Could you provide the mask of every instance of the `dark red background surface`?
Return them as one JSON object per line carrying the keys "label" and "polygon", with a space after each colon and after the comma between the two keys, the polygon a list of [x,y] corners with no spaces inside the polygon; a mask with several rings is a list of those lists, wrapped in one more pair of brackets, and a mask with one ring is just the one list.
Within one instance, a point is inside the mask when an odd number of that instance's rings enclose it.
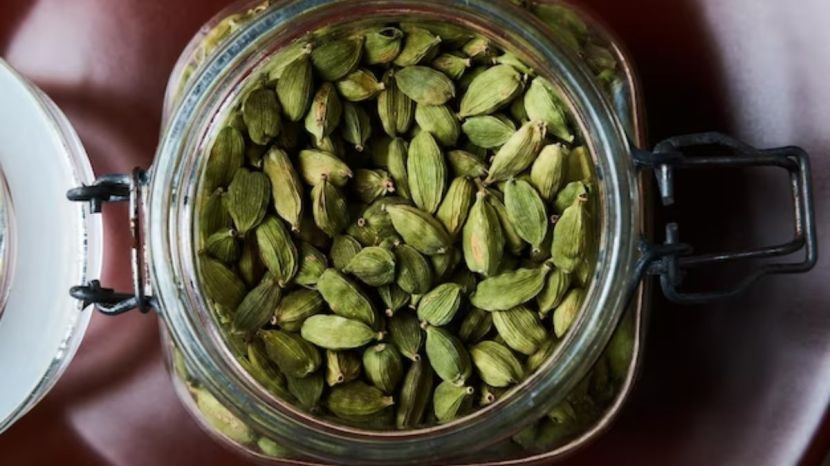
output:
{"label": "dark red background surface", "polygon": [[[810,275],[768,279],[738,300],[712,306],[680,307],[656,298],[642,379],[615,428],[590,448],[566,463],[574,465],[733,465],[774,466],[819,464],[828,446],[828,427],[820,428],[830,397],[830,262],[823,259]],[[630,50],[642,78],[652,140],[679,133],[712,129],[733,133],[759,146],[801,144],[812,153],[820,238],[828,238],[830,214],[826,200],[830,194],[830,85],[830,4],[825,0],[635,0],[584,0],[579,3],[597,14]],[[179,52],[199,26],[228,2],[220,0],[1,0],[0,5],[0,54],[54,98],[77,128],[99,175],[151,164],[157,141],[164,86]],[[0,438],[0,463],[17,466],[50,464],[133,465],[238,464],[240,460],[208,439],[178,404],[162,365],[156,317],[135,314],[112,319],[96,315],[78,356],[56,388],[39,406]],[[785,178],[774,171],[700,173],[682,177],[677,198],[680,206],[661,215],[680,222],[683,238],[707,249],[783,240],[789,233]],[[128,233],[123,210],[110,209],[105,219],[108,245],[104,282],[122,289],[129,288]]]}

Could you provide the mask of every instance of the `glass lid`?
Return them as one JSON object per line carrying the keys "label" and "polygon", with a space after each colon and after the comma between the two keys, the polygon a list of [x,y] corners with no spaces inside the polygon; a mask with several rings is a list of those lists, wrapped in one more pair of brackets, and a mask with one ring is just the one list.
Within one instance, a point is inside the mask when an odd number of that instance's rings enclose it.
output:
{"label": "glass lid", "polygon": [[88,325],[92,312],[69,295],[69,289],[99,275],[102,255],[102,225],[99,217],[89,215],[85,205],[67,201],[66,192],[70,189],[93,181],[92,168],[78,137],[66,118],[47,96],[0,59],[0,381],[0,433],[28,411],[53,387],[73,356]]}

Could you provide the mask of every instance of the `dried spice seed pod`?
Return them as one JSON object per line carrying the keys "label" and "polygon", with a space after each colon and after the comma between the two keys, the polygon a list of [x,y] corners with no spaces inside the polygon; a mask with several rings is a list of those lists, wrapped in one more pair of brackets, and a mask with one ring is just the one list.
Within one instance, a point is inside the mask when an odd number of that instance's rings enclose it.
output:
{"label": "dried spice seed pod", "polygon": [[435,288],[424,295],[419,302],[417,311],[419,319],[428,323],[434,326],[441,326],[446,325],[451,322],[460,308],[463,294],[461,286],[454,283],[445,283]]}
{"label": "dried spice seed pod", "polygon": [[556,336],[560,338],[565,335],[577,317],[582,305],[585,295],[584,290],[576,288],[569,291],[558,307],[553,311],[553,325]]}
{"label": "dried spice seed pod", "polygon": [[385,89],[385,84],[379,81],[371,71],[364,69],[357,69],[336,83],[337,90],[344,99],[350,102],[362,102],[376,97],[379,93]]}
{"label": "dried spice seed pod", "polygon": [[539,194],[531,184],[523,180],[511,179],[506,183],[504,201],[509,218],[515,227],[518,234],[522,239],[530,244],[534,250],[540,250],[547,234],[549,221],[544,202]]}
{"label": "dried spice seed pod", "polygon": [[472,179],[486,177],[488,172],[488,167],[485,162],[478,157],[469,152],[462,150],[452,150],[447,153],[447,160],[453,172],[456,177],[468,177]]}
{"label": "dried spice seed pod", "polygon": [[326,81],[336,81],[342,78],[356,68],[362,56],[363,46],[363,37],[351,38],[335,40],[325,43],[315,48],[311,54],[311,60],[315,70],[320,78]]}
{"label": "dried spice seed pod", "polygon": [[388,320],[388,328],[391,340],[399,350],[402,355],[413,361],[418,361],[421,359],[420,352],[424,343],[425,335],[418,320],[413,313],[407,312],[402,312],[395,315]]}
{"label": "dried spice seed pod", "polygon": [[351,351],[338,351],[326,350],[326,374],[325,378],[326,382],[330,387],[351,382],[361,377],[363,364],[359,353]]}
{"label": "dried spice seed pod", "polygon": [[303,339],[319,347],[335,351],[359,348],[381,338],[383,334],[379,334],[370,327],[362,322],[335,315],[315,315],[306,319],[301,328],[301,334]]}
{"label": "dried spice seed pod", "polygon": [[388,173],[382,170],[356,169],[353,186],[360,200],[366,203],[371,203],[375,201],[379,198],[395,192],[396,188],[394,180],[390,177]]}
{"label": "dried spice seed pod", "polygon": [[534,299],[542,290],[546,282],[547,276],[553,267],[546,263],[536,268],[524,268],[504,273],[484,280],[479,283],[474,294],[470,298],[471,303],[482,310],[491,311],[506,311]]}
{"label": "dried spice seed pod", "polygon": [[358,252],[349,262],[342,272],[353,275],[368,285],[374,287],[378,287],[390,284],[395,280],[396,264],[396,259],[394,254],[386,248],[374,246],[365,248]]}
{"label": "dried spice seed pod", "polygon": [[396,416],[396,425],[398,429],[409,429],[417,427],[422,423],[427,407],[432,397],[433,371],[426,360],[416,360],[410,367],[403,381],[398,409]]}
{"label": "dried spice seed pod", "polygon": [[534,162],[541,149],[545,139],[546,130],[544,122],[534,120],[524,124],[498,151],[492,161],[486,183],[492,183],[507,180],[518,175]]}
{"label": "dried spice seed pod", "polygon": [[336,90],[333,84],[326,82],[321,85],[314,97],[309,112],[305,115],[304,125],[307,131],[312,135],[318,139],[322,139],[332,133],[340,123],[342,115],[343,107]]}
{"label": "dried spice seed pod", "polygon": [[207,257],[202,257],[200,261],[200,268],[203,288],[207,297],[216,303],[230,309],[235,309],[244,298],[247,292],[244,282],[232,271],[222,263],[214,259]]}
{"label": "dried spice seed pod", "polygon": [[307,55],[302,55],[285,67],[276,88],[277,96],[282,107],[283,112],[290,121],[297,122],[303,119],[309,107],[314,91],[313,85],[314,83],[311,63]]}
{"label": "dried spice seed pod", "polygon": [[540,77],[536,77],[531,83],[524,97],[525,108],[529,118],[532,120],[537,120],[545,122],[549,132],[558,138],[566,142],[572,142],[574,137],[569,128],[566,106],[556,92],[553,85],[547,79]]}
{"label": "dried spice seed pod", "polygon": [[559,305],[561,303],[570,287],[572,282],[571,275],[559,269],[554,269],[547,277],[545,285],[542,290],[536,298],[537,304],[541,315],[544,316]]}
{"label": "dried spice seed pod", "polygon": [[328,260],[323,253],[309,243],[302,241],[298,249],[299,255],[299,267],[294,279],[297,284],[302,286],[309,287],[315,286],[319,278],[328,267]]}
{"label": "dried spice seed pod", "polygon": [[481,379],[487,384],[494,387],[501,388],[515,384],[522,380],[524,373],[522,365],[510,349],[503,345],[492,341],[484,341],[472,347],[470,351],[473,362]]}
{"label": "dried spice seed pod", "polygon": [[472,63],[470,58],[452,53],[444,53],[435,58],[431,63],[431,66],[447,75],[451,79],[456,80],[460,79],[466,70],[471,67]]}
{"label": "dried spice seed pod", "polygon": [[424,294],[430,290],[433,282],[433,273],[432,268],[428,260],[414,248],[406,244],[399,244],[394,250],[397,265],[398,263],[396,282],[399,287],[408,294]]}
{"label": "dried spice seed pod", "polygon": [[412,140],[409,147],[407,162],[407,170],[409,181],[409,191],[413,201],[418,207],[431,214],[437,210],[445,192],[447,180],[447,168],[443,154],[432,135],[426,132],[422,132]]}
{"label": "dried spice seed pod", "polygon": [[302,409],[309,412],[316,412],[325,388],[325,382],[323,373],[319,372],[302,378],[287,377],[287,388],[297,401],[297,405]]}
{"label": "dried spice seed pod", "polygon": [[569,273],[574,272],[586,257],[587,252],[589,229],[589,220],[586,210],[587,196],[581,195],[572,205],[566,209],[555,225],[551,253],[552,259],[557,268]]}
{"label": "dried spice seed pod", "polygon": [[438,385],[433,396],[433,401],[434,413],[439,423],[448,423],[466,414],[472,407],[475,391],[473,387],[461,386],[445,381]]}
{"label": "dried spice seed pod", "polygon": [[498,65],[489,68],[479,74],[471,81],[467,90],[461,99],[460,110],[460,117],[465,118],[472,116],[491,114],[509,103],[523,91],[523,83],[522,76],[510,65]]}
{"label": "dried spice seed pod", "polygon": [[435,56],[442,41],[441,37],[433,34],[428,30],[416,27],[412,27],[407,30],[403,48],[394,61],[394,64],[400,67],[404,67],[416,65]]}
{"label": "dried spice seed pod", "polygon": [[381,299],[386,307],[384,314],[388,317],[393,317],[397,311],[403,308],[409,303],[410,295],[404,291],[398,286],[394,284],[389,284],[391,285],[382,286],[377,289],[378,295]]}
{"label": "dried spice seed pod", "polygon": [[522,305],[506,311],[498,311],[493,313],[493,321],[499,335],[510,348],[518,352],[529,356],[537,352],[547,339],[548,334],[535,312]]}
{"label": "dried spice seed pod", "polygon": [[395,75],[396,82],[400,90],[413,101],[422,105],[443,105],[449,100],[455,97],[455,87],[453,83],[446,75],[432,68],[424,66],[408,66],[398,71]]}
{"label": "dried spice seed pod", "polygon": [[316,290],[303,289],[299,289],[289,293],[282,298],[273,313],[271,322],[284,330],[292,332],[299,332],[306,319],[323,311],[325,303],[321,295]]}
{"label": "dried spice seed pod", "polygon": [[326,403],[327,408],[336,415],[342,417],[365,416],[376,414],[389,407],[395,405],[394,399],[390,396],[386,396],[382,391],[375,387],[366,384],[360,381],[356,381],[348,384],[333,387]]}
{"label": "dried spice seed pod", "polygon": [[247,294],[235,312],[233,320],[233,328],[238,331],[248,333],[257,330],[270,320],[282,296],[282,289],[272,275],[267,274],[259,285]]}
{"label": "dried spice seed pod", "polygon": [[301,378],[308,376],[318,370],[322,362],[320,354],[316,347],[298,335],[280,330],[263,330],[258,333],[259,338],[263,341],[268,357],[275,362],[282,372],[288,377]]}
{"label": "dried spice seed pod", "polygon": [[344,230],[348,226],[349,218],[346,201],[341,191],[329,182],[325,181],[313,187],[311,192],[312,202],[312,213],[317,226],[330,237],[334,237]]}
{"label": "dried spice seed pod", "polygon": [[471,344],[476,343],[486,337],[493,330],[492,313],[481,310],[473,307],[467,314],[463,320],[459,329],[459,337],[464,343]]}
{"label": "dried spice seed pod", "polygon": [[467,118],[462,125],[462,130],[472,143],[486,149],[490,149],[500,147],[505,144],[516,131],[516,126],[510,119],[493,115],[485,115]]}
{"label": "dried spice seed pod", "polygon": [[271,189],[269,180],[263,173],[240,168],[236,173],[228,189],[227,206],[229,214],[232,218],[238,232],[243,235],[256,228],[265,217],[271,194]]}
{"label": "dried spice seed pod", "polygon": [[472,363],[469,354],[459,339],[446,329],[427,325],[426,332],[426,354],[432,367],[442,380],[457,385],[461,385],[472,375]]}
{"label": "dried spice seed pod", "polygon": [[241,168],[244,160],[245,142],[242,133],[235,128],[226,125],[218,134],[212,146],[205,170],[203,192],[209,192],[221,187],[227,187],[232,181],[237,169]]}
{"label": "dried spice seed pod", "polygon": [[427,255],[443,254],[449,249],[451,242],[449,235],[441,223],[425,212],[413,207],[402,205],[394,205],[387,208],[394,228],[399,233],[406,243],[410,245],[420,252]]}
{"label": "dried spice seed pod", "polygon": [[211,235],[205,240],[204,245],[201,252],[210,256],[226,264],[231,264],[237,261],[241,252],[241,248],[239,242],[239,235],[235,230],[226,228]]}
{"label": "dried spice seed pod", "polygon": [[340,271],[343,271],[351,260],[362,248],[361,244],[355,239],[348,235],[339,235],[334,237],[331,249],[330,254],[334,268]]}
{"label": "dried spice seed pod", "polygon": [[266,145],[275,137],[280,133],[282,124],[280,115],[282,111],[275,92],[269,89],[257,89],[250,93],[246,98],[243,104],[242,109],[243,118],[250,138],[255,144],[262,145]]}
{"label": "dried spice seed pod", "polygon": [[394,394],[404,375],[404,368],[400,352],[394,345],[381,343],[365,350],[363,354],[363,366],[368,380],[375,386],[388,394]]}
{"label": "dried spice seed pod", "polygon": [[378,99],[378,116],[385,131],[391,138],[406,133],[409,129],[414,118],[415,104],[407,95],[400,90],[396,82],[394,73],[391,69],[384,77],[384,82],[386,89],[379,94]]}
{"label": "dried spice seed pod", "polygon": [[274,217],[268,217],[255,231],[261,259],[279,285],[285,287],[292,281],[299,268],[299,253],[287,229],[280,220]]}
{"label": "dried spice seed pod", "polygon": [[461,126],[457,117],[448,105],[425,105],[417,104],[415,114],[415,120],[420,128],[424,131],[431,133],[440,144],[446,147],[454,146],[457,142],[461,131]]}
{"label": "dried spice seed pod", "polygon": [[537,158],[533,163],[530,173],[530,181],[537,190],[544,201],[548,203],[554,200],[556,194],[559,190],[564,179],[569,158],[567,149],[561,145],[557,144],[553,144],[544,147],[539,154]]}
{"label": "dried spice seed pod", "polygon": [[385,64],[394,61],[401,51],[404,35],[402,31],[394,27],[384,27],[367,32],[365,37],[364,48],[364,62],[369,65]]}
{"label": "dried spice seed pod", "polygon": [[303,189],[298,175],[287,153],[279,148],[273,147],[268,152],[263,161],[263,171],[269,178],[271,185],[271,192],[274,205],[278,215],[289,224],[294,231],[299,231],[303,210]]}
{"label": "dried spice seed pod", "polygon": [[463,229],[463,249],[465,262],[469,270],[487,276],[495,275],[503,255],[505,241],[500,221],[495,210],[486,200],[487,194],[479,192]]}
{"label": "dried spice seed pod", "polygon": [[344,104],[342,132],[344,140],[352,144],[358,152],[362,152],[367,142],[371,135],[371,124],[369,115],[363,108],[350,103]]}
{"label": "dried spice seed pod", "polygon": [[343,317],[360,321],[369,326],[374,326],[376,315],[370,299],[361,291],[359,287],[334,269],[328,269],[323,273],[318,281],[318,290],[334,313]]}

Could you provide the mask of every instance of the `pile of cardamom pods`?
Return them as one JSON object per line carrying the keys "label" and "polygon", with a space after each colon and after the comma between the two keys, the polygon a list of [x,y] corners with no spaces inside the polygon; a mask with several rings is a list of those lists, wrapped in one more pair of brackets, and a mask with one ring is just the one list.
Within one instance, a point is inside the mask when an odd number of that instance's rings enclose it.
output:
{"label": "pile of cardamom pods", "polygon": [[239,363],[268,391],[304,410],[339,423],[371,429],[413,429],[451,421],[497,401],[545,364],[578,315],[595,263],[596,199],[593,163],[554,84],[487,39],[446,23],[404,23],[318,36],[289,45],[249,84],[209,150],[198,207],[200,283]]}

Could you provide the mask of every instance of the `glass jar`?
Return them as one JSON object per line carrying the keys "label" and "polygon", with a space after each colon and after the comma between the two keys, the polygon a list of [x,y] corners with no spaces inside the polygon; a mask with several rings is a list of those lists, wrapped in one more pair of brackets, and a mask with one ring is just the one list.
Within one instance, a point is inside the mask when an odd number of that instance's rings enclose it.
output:
{"label": "glass jar", "polygon": [[[509,1],[477,0],[290,0],[271,2],[241,2],[228,8],[209,23],[186,48],[171,77],[166,96],[162,136],[152,171],[104,178],[70,192],[71,200],[88,201],[94,213],[104,201],[129,201],[135,244],[133,254],[134,294],[114,293],[95,282],[73,288],[72,295],[112,315],[136,308],[141,311],[158,310],[175,387],[190,412],[218,439],[250,455],[295,464],[514,464],[537,463],[561,457],[588,443],[607,427],[627,397],[636,376],[647,306],[646,273],[659,276],[664,292],[672,299],[689,302],[711,299],[737,292],[765,273],[806,271],[816,262],[809,171],[806,155],[795,147],[761,152],[719,135],[707,134],[669,139],[652,152],[637,149],[645,145],[636,80],[621,49],[597,26],[573,10],[554,8],[555,15],[541,18]],[[600,205],[597,267],[580,314],[568,336],[538,372],[488,408],[447,425],[406,432],[371,432],[332,424],[306,414],[267,393],[232,356],[208,308],[196,272],[195,199],[207,158],[203,156],[232,106],[245,90],[245,79],[265,69],[272,56],[309,32],[327,28],[382,23],[406,18],[454,23],[487,37],[512,52],[558,86],[585,140],[596,169]],[[717,255],[693,256],[689,247],[679,242],[676,225],[669,225],[663,244],[649,243],[649,170],[655,171],[662,202],[671,203],[673,173],[678,167],[775,165],[789,170],[792,179],[798,232],[790,244]],[[806,248],[806,260],[791,264],[768,264],[756,270],[738,289],[714,292],[686,292],[681,289],[683,269],[701,264],[781,255]],[[613,390],[606,394],[589,421],[576,432],[558,433],[555,425],[544,433],[537,423],[558,404],[583,389],[590,378],[606,379]],[[562,31],[583,26],[591,44],[607,47],[617,65],[611,73],[598,73],[588,51]],[[630,356],[613,376],[603,355],[609,344],[624,344]],[[699,146],[729,151],[720,157],[686,157],[684,151]],[[510,438],[517,435],[532,448],[525,450]],[[554,441],[540,444],[546,434]],[[531,9],[548,2],[532,2]]]}

